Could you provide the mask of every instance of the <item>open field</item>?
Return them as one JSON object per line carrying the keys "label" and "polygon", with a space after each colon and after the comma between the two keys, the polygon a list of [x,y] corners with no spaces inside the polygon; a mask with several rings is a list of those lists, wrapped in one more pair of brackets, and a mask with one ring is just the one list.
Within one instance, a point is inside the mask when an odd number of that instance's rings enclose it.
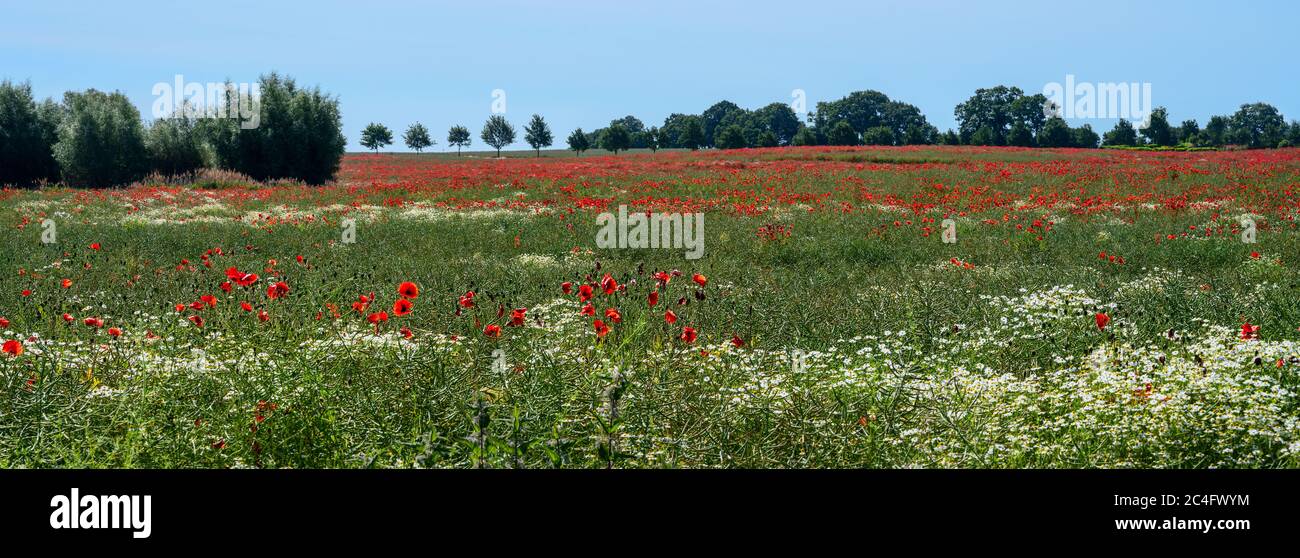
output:
{"label": "open field", "polygon": [[[245,185],[212,190],[160,184],[113,190],[4,190],[0,198],[0,341],[0,467],[1295,467],[1300,464],[1300,233],[1300,150],[1172,153],[960,147],[840,148],[819,147],[535,158],[348,155],[337,184],[325,187]],[[705,214],[703,257],[687,260],[683,250],[597,247],[597,215],[622,206],[638,211]],[[1242,215],[1255,222],[1256,243],[1243,243]],[[941,242],[942,221],[955,221],[956,244]]]}

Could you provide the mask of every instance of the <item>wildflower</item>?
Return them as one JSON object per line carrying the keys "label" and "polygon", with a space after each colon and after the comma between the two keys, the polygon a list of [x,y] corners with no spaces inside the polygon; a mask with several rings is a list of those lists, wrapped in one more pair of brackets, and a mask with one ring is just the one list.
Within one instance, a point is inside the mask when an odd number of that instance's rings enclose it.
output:
{"label": "wildflower", "polygon": [[593,327],[598,337],[599,338],[603,338],[609,333],[610,329],[606,323],[599,319],[595,319],[593,323]]}
{"label": "wildflower", "polygon": [[3,344],[1,351],[13,357],[17,357],[21,355],[24,350],[23,344],[17,340],[6,340]]}
{"label": "wildflower", "polygon": [[268,321],[269,319],[269,313],[264,310],[260,311],[259,310],[258,317],[259,321],[264,322]]}
{"label": "wildflower", "polygon": [[692,276],[692,280],[700,286],[703,287],[707,285],[708,281],[707,277],[701,274],[697,273]]}
{"label": "wildflower", "polygon": [[252,305],[246,301],[241,301],[240,304],[241,309],[246,312],[251,312],[253,309]]}
{"label": "wildflower", "polygon": [[275,299],[285,296],[290,290],[288,285],[282,281],[268,286],[267,293],[268,298]]}
{"label": "wildflower", "polygon": [[579,302],[586,302],[590,300],[593,295],[593,287],[588,284],[584,284],[579,286]]}
{"label": "wildflower", "polygon": [[562,283],[561,288],[562,286],[562,292],[566,295],[571,294],[572,290],[572,282],[566,282],[568,281]]}
{"label": "wildflower", "polygon": [[1260,326],[1250,324],[1249,322],[1245,322],[1241,327],[1241,339],[1245,340],[1258,339],[1258,335]]}
{"label": "wildflower", "polygon": [[676,322],[678,318],[676,314],[671,310],[667,310],[664,315],[664,319],[668,324],[672,324]]}
{"label": "wildflower", "polygon": [[621,315],[619,311],[614,308],[608,308],[604,313],[605,317],[615,324],[621,323]]}
{"label": "wildflower", "polygon": [[588,302],[580,311],[580,315],[587,316],[594,316],[595,314],[594,306]]}
{"label": "wildflower", "polygon": [[115,338],[121,336],[123,332],[120,328],[112,327],[107,330],[108,335]]}
{"label": "wildflower", "polygon": [[680,338],[684,343],[690,344],[694,342],[697,338],[697,332],[693,327],[687,326],[683,328]]}
{"label": "wildflower", "polygon": [[200,297],[200,300],[209,307],[216,307],[218,301],[214,296],[205,294]]}
{"label": "wildflower", "polygon": [[475,306],[474,300],[473,300],[476,295],[474,291],[468,291],[459,298],[458,303],[461,307],[467,308],[471,308]]}
{"label": "wildflower", "polygon": [[201,328],[204,326],[204,320],[201,316],[193,315],[188,318],[196,327]]}
{"label": "wildflower", "polygon": [[398,294],[407,299],[413,300],[419,297],[419,288],[415,283],[407,281],[408,282],[402,282],[398,287]]}
{"label": "wildflower", "polygon": [[527,310],[526,308],[513,309],[508,325],[512,327],[519,327],[524,325],[525,321],[525,314]]}
{"label": "wildflower", "polygon": [[736,348],[740,348],[745,346],[745,341],[741,339],[738,335],[734,334],[731,340],[732,345],[736,347]]}
{"label": "wildflower", "polygon": [[497,325],[493,324],[489,324],[484,328],[483,332],[485,336],[493,338],[499,338],[501,335],[501,328]]}
{"label": "wildflower", "polygon": [[71,287],[73,283],[70,279],[63,279],[61,283],[62,287],[62,288],[67,289]]}
{"label": "wildflower", "polygon": [[1095,313],[1095,321],[1097,326],[1099,330],[1104,330],[1106,326],[1110,323],[1111,319],[1106,313],[1102,312]]}
{"label": "wildflower", "polygon": [[648,305],[652,307],[657,305],[659,299],[659,295],[658,291],[651,291],[647,297]]}
{"label": "wildflower", "polygon": [[89,327],[102,328],[104,324],[101,318],[93,317],[88,317],[83,320],[83,324]]}
{"label": "wildflower", "polygon": [[4,317],[0,317],[0,328],[5,328],[9,327],[10,323],[10,321]]}
{"label": "wildflower", "polygon": [[404,316],[410,314],[413,308],[413,304],[407,299],[403,298],[395,301],[392,309],[395,316]]}

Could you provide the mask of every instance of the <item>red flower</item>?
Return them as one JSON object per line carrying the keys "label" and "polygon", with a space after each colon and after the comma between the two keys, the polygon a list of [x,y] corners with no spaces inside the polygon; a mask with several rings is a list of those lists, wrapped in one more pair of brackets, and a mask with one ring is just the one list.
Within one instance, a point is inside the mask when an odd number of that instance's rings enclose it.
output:
{"label": "red flower", "polygon": [[24,348],[21,342],[17,340],[7,340],[3,343],[2,350],[3,352],[14,357],[20,356],[23,352]]}
{"label": "red flower", "polygon": [[593,326],[598,337],[599,338],[603,338],[609,333],[610,329],[606,323],[598,319],[593,322]]}
{"label": "red flower", "polygon": [[74,321],[74,317],[67,313],[63,313],[62,318],[65,322],[69,322],[69,323]]}
{"label": "red flower", "polygon": [[689,326],[683,328],[680,338],[682,341],[688,344],[693,343],[697,338],[697,331],[693,328]]}
{"label": "red flower", "polygon": [[27,297],[31,296],[32,292],[30,289],[22,290],[21,294],[23,297]]}
{"label": "red flower", "polygon": [[252,305],[246,301],[241,301],[240,304],[241,309],[246,312],[251,312],[253,309]]}
{"label": "red flower", "polygon": [[97,243],[93,243],[90,245],[90,249],[97,251],[101,249],[101,247],[100,243],[96,242]]}
{"label": "red flower", "polygon": [[201,301],[210,307],[216,307],[218,301],[214,296],[205,294],[200,297]]}
{"label": "red flower", "polygon": [[659,295],[658,291],[651,291],[648,296],[648,305],[652,307],[657,305],[659,299]]}
{"label": "red flower", "polygon": [[120,337],[123,333],[121,329],[114,327],[110,327],[107,332],[109,336],[116,337]]}
{"label": "red flower", "polygon": [[4,317],[0,317],[0,328],[5,328],[9,327],[10,323],[10,321]]}
{"label": "red flower", "polygon": [[707,285],[708,281],[707,277],[701,274],[697,273],[692,276],[692,280],[696,283],[702,287]]}
{"label": "red flower", "polygon": [[419,297],[419,288],[415,283],[407,281],[402,283],[398,286],[398,294],[403,297],[413,300]]}
{"label": "red flower", "polygon": [[568,281],[562,283],[561,288],[562,286],[562,292],[566,295],[571,294],[572,290],[572,282],[566,282]]}
{"label": "red flower", "polygon": [[290,290],[288,285],[282,281],[268,286],[267,293],[268,298],[275,299],[285,296]]}
{"label": "red flower", "polygon": [[1257,339],[1260,327],[1257,325],[1252,325],[1248,322],[1245,322],[1241,327],[1241,338],[1244,340]]}
{"label": "red flower", "polygon": [[104,324],[102,320],[98,318],[94,317],[84,318],[83,323],[84,325],[89,327],[102,328]]}
{"label": "red flower", "polygon": [[508,325],[514,327],[519,327],[524,325],[525,321],[525,314],[527,310],[526,308],[519,308],[512,311],[510,320]]}
{"label": "red flower", "polygon": [[594,316],[595,312],[594,308],[592,304],[588,303],[580,311],[580,315],[589,316]]}
{"label": "red flower", "polygon": [[610,274],[605,274],[601,281],[601,287],[605,295],[610,295],[617,291],[619,286],[617,282],[612,277]]}
{"label": "red flower", "polygon": [[621,314],[617,309],[613,308],[608,308],[604,313],[605,317],[615,324],[621,323]]}
{"label": "red flower", "polygon": [[230,281],[226,281],[221,283],[220,287],[224,292],[229,293],[232,291],[233,286]]}
{"label": "red flower", "polygon": [[259,276],[252,273],[245,273],[241,272],[235,267],[230,267],[225,272],[226,276],[240,286],[246,287],[258,282]]}
{"label": "red flower", "polygon": [[195,301],[190,304],[190,308],[196,311],[201,310],[205,307],[205,303],[201,300],[199,301]]}
{"label": "red flower", "polygon": [[588,284],[584,284],[579,286],[579,302],[586,302],[592,298],[593,294],[593,287]]}
{"label": "red flower", "polygon": [[671,310],[667,310],[664,315],[664,319],[667,323],[672,324],[676,322],[678,318],[676,314]]}
{"label": "red flower", "polygon": [[202,328],[204,325],[204,319],[200,316],[194,315],[187,318],[197,327]]}
{"label": "red flower", "polygon": [[1095,321],[1097,326],[1099,330],[1104,330],[1111,320],[1111,319],[1106,313],[1098,312],[1095,316]]}
{"label": "red flower", "polygon": [[405,326],[399,329],[400,333],[404,338],[408,340],[413,338],[413,332],[409,328]]}
{"label": "red flower", "polygon": [[269,320],[269,314],[264,310],[260,311],[259,310],[258,317],[259,321],[264,322],[265,322]]}
{"label": "red flower", "polygon": [[468,291],[460,297],[458,302],[461,307],[467,308],[471,308],[475,306],[475,304],[473,300],[475,296],[475,291]]}
{"label": "red flower", "polygon": [[367,318],[368,322],[376,325],[389,319],[389,315],[385,312],[381,311],[382,312],[371,313]]}
{"label": "red flower", "polygon": [[1255,252],[1251,252],[1250,257],[1253,259],[1259,259],[1260,257],[1260,253],[1256,251]]}
{"label": "red flower", "polygon": [[733,334],[731,342],[735,347],[739,348],[744,346],[745,342],[737,335]]}
{"label": "red flower", "polygon": [[69,279],[63,279],[61,283],[62,287],[66,289],[70,288],[72,285],[72,281]]}
{"label": "red flower", "polygon": [[501,329],[498,325],[490,324],[485,327],[483,332],[485,336],[493,338],[497,338],[501,336]]}
{"label": "red flower", "polygon": [[659,284],[665,286],[671,281],[672,275],[666,272],[658,271],[654,273],[654,277]]}
{"label": "red flower", "polygon": [[184,304],[178,303],[176,304],[175,305],[175,312],[180,313],[184,312],[186,306]]}
{"label": "red flower", "polygon": [[397,316],[404,316],[411,313],[414,305],[408,299],[397,299],[393,305],[393,314]]}

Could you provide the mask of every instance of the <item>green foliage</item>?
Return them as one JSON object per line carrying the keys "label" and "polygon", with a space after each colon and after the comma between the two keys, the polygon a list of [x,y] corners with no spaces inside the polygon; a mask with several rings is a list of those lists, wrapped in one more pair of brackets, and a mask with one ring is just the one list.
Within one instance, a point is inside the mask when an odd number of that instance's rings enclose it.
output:
{"label": "green foliage", "polygon": [[616,154],[620,151],[629,149],[631,145],[631,134],[621,123],[615,122],[600,135],[600,147]]}
{"label": "green foliage", "polygon": [[862,136],[862,142],[867,145],[887,146],[895,144],[895,137],[894,132],[890,127],[884,126],[877,126],[866,130]]}
{"label": "green foliage", "polygon": [[1064,120],[1058,117],[1052,117],[1046,121],[1042,129],[1039,133],[1036,142],[1039,147],[1057,148],[1068,147],[1075,145],[1075,139],[1069,126]]}
{"label": "green foliage", "polygon": [[139,112],[126,96],[118,92],[105,93],[92,89],[82,93],[70,92],[63,97],[66,112],[57,129],[58,140],[52,151],[60,166],[64,182],[70,185],[84,187],[107,187],[124,185],[143,177],[148,171],[149,165],[144,142],[144,131]]}
{"label": "green foliage", "polygon": [[817,135],[813,130],[807,127],[801,127],[792,139],[791,144],[795,146],[805,146],[818,145],[819,143]]}
{"label": "green foliage", "polygon": [[165,176],[177,176],[192,173],[204,167],[205,163],[204,143],[199,131],[198,123],[184,108],[172,117],[155,120],[147,130],[145,141],[150,169]]}
{"label": "green foliage", "polygon": [[449,130],[447,138],[448,144],[457,147],[457,154],[460,154],[461,148],[471,145],[471,135],[469,130],[465,126],[459,125],[454,125]]}
{"label": "green foliage", "polygon": [[550,147],[553,143],[553,138],[552,133],[548,125],[540,115],[534,114],[529,122],[524,128],[526,142],[536,150],[538,156],[540,156],[540,149],[544,147]]}
{"label": "green foliage", "polygon": [[847,120],[841,120],[832,125],[827,135],[827,141],[830,145],[841,146],[860,145],[860,139],[853,127]]}
{"label": "green foliage", "polygon": [[435,143],[431,138],[427,128],[420,123],[417,122],[409,126],[403,137],[404,141],[408,148],[421,152]]}
{"label": "green foliage", "polygon": [[1085,124],[1080,127],[1071,129],[1072,142],[1072,146],[1082,148],[1097,148],[1101,140],[1100,136],[1095,132],[1089,124]]}
{"label": "green foliage", "polygon": [[770,131],[763,131],[758,138],[757,147],[769,148],[778,146],[778,139],[774,133]]}
{"label": "green foliage", "polygon": [[1146,127],[1142,128],[1140,133],[1147,143],[1158,146],[1171,146],[1176,144],[1175,132],[1168,122],[1167,110],[1163,107],[1157,107],[1151,113]]}
{"label": "green foliage", "polygon": [[715,142],[715,146],[720,149],[740,149],[750,146],[741,127],[733,124],[722,129],[717,135]]}
{"label": "green foliage", "polygon": [[1016,122],[1011,128],[1007,138],[1008,145],[1022,147],[1033,147],[1035,144],[1035,139],[1032,131],[1024,124],[1020,122]]}
{"label": "green foliage", "polygon": [[516,135],[514,127],[501,115],[492,115],[485,123],[480,135],[481,139],[488,145],[496,149],[498,158],[502,148],[511,144],[515,141]]}
{"label": "green foliage", "polygon": [[569,148],[580,156],[583,152],[589,149],[591,145],[586,134],[579,128],[575,130],[568,136],[567,141]]}
{"label": "green foliage", "polygon": [[1257,148],[1275,147],[1284,137],[1286,130],[1286,123],[1279,111],[1271,105],[1264,103],[1243,104],[1230,120],[1229,138],[1231,143]]}
{"label": "green foliage", "polygon": [[645,147],[650,149],[654,153],[662,146],[660,145],[662,134],[658,127],[651,127],[642,134],[641,142]]}
{"label": "green foliage", "polygon": [[1108,146],[1133,146],[1137,145],[1137,133],[1131,123],[1124,119],[1120,119],[1112,130],[1104,134],[1103,145]]}
{"label": "green foliage", "polygon": [[364,147],[374,150],[377,154],[379,148],[392,144],[393,140],[393,135],[390,129],[384,125],[372,122],[366,126],[362,133],[360,143]]}
{"label": "green foliage", "polygon": [[57,180],[59,171],[53,153],[53,146],[57,140],[57,129],[62,116],[61,109],[52,101],[48,100],[38,105],[33,98],[30,83],[16,84],[6,80],[0,83],[0,185],[27,185],[47,180]]}

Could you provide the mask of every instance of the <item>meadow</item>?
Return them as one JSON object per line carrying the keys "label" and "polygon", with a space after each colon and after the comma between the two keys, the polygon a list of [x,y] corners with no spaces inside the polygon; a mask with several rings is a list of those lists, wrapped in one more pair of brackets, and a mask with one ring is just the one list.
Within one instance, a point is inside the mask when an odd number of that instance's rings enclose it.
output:
{"label": "meadow", "polygon": [[[229,176],[194,182],[155,179],[123,189],[0,190],[0,467],[609,468],[1271,468],[1300,466],[1300,231],[1300,149],[1182,152],[916,146],[912,147],[812,147],[532,157],[350,154],[331,185],[261,184]],[[602,248],[596,244],[598,213],[629,211],[704,214],[704,256],[688,260],[680,249]],[[943,242],[946,219],[952,219],[957,242]]]}

